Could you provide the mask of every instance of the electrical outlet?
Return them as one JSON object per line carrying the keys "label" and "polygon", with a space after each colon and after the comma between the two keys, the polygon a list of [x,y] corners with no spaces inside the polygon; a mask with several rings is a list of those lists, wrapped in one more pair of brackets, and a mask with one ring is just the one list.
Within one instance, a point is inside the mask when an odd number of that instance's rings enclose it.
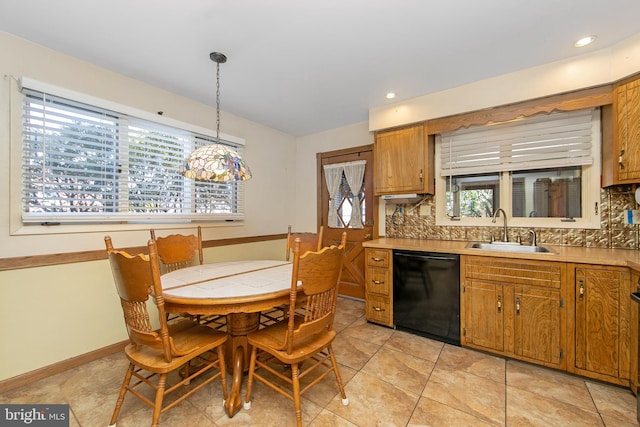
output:
{"label": "electrical outlet", "polygon": [[421,205],[419,208],[419,214],[424,217],[431,216],[431,205]]}

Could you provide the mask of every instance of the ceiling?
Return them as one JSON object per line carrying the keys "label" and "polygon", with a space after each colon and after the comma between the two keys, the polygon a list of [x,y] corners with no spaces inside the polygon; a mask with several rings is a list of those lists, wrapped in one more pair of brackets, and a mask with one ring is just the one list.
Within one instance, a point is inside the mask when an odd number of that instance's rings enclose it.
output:
{"label": "ceiling", "polygon": [[[390,91],[397,92],[396,102],[498,75],[610,47],[638,32],[639,0],[445,0],[145,0],[113,0],[98,2],[83,0],[1,0],[0,5],[0,30],[201,102],[215,106],[215,63],[208,58],[211,51],[223,52],[229,60],[221,66],[221,109],[297,137],[368,120],[368,109],[389,103],[383,96]],[[598,36],[595,43],[580,50],[572,47],[575,40],[590,33]],[[224,115],[221,126],[224,133]]]}

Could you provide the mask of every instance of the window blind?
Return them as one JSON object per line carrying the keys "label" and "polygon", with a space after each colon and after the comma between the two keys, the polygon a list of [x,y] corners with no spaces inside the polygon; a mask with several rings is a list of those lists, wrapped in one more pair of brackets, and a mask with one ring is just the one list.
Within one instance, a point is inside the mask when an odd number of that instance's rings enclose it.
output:
{"label": "window blind", "polygon": [[441,134],[441,176],[449,176],[506,171],[540,169],[567,166],[588,165],[593,163],[591,150],[592,142],[593,122],[599,123],[596,108],[569,112],[557,112],[511,122],[472,127],[447,133]]}
{"label": "window blind", "polygon": [[[242,182],[210,183],[185,179],[179,172],[188,154],[196,148],[214,142],[215,137],[148,120],[23,87],[22,166],[23,209],[22,218],[25,223],[46,222],[182,221],[196,219],[225,220],[244,219],[244,186]],[[221,141],[241,153],[244,146],[226,141]]]}

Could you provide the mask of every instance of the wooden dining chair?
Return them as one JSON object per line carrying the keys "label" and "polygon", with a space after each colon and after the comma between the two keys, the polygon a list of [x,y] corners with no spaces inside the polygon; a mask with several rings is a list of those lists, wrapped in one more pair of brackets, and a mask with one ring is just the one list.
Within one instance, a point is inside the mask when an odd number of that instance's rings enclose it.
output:
{"label": "wooden dining chair", "polygon": [[[322,248],[323,226],[320,226],[317,233],[307,232],[292,232],[290,224],[288,228],[286,244],[286,260],[289,261],[293,250],[295,240],[298,239],[300,244],[300,253],[303,254],[309,251],[317,251]],[[276,322],[283,320],[286,316],[289,306],[283,305],[261,312],[260,317],[260,326],[267,326]]]}
{"label": "wooden dining chair", "polygon": [[[247,335],[248,342],[252,349],[244,409],[250,409],[252,388],[255,378],[277,392],[294,401],[297,426],[302,426],[301,395],[332,372],[335,376],[344,406],[349,403],[345,393],[335,356],[331,346],[336,334],[333,324],[336,310],[339,282],[343,265],[346,231],[339,246],[326,247],[316,252],[301,253],[299,239],[295,240],[289,309],[289,314],[287,319]],[[318,368],[322,368],[322,372],[312,378],[306,376]],[[283,367],[290,371],[290,376],[286,376],[275,367]],[[302,298],[305,303],[296,309],[297,301]],[[313,360],[301,368],[302,362]]]}
{"label": "wooden dining chair", "polygon": [[188,235],[174,234],[162,237],[156,237],[155,230],[150,229],[151,239],[156,242],[159,258],[161,262],[161,269],[163,273],[169,272],[194,265],[198,264],[203,265],[202,233],[200,225],[197,228],[197,235]]}
{"label": "wooden dining chair", "polygon": [[291,226],[288,226],[287,240],[286,245],[286,260],[289,261],[294,245],[295,239],[300,239],[300,252],[303,254],[308,251],[318,251],[322,248],[323,230],[323,226],[320,226],[317,233],[307,232],[291,232]]}
{"label": "wooden dining chair", "polygon": [[[197,226],[197,235],[191,235],[173,234],[162,237],[156,237],[155,230],[150,229],[151,239],[156,242],[158,253],[161,263],[161,273],[164,274],[195,265],[203,265],[202,232],[200,226]],[[213,315],[211,316],[195,316],[198,321],[221,330],[226,327],[226,316],[220,315]],[[180,316],[186,316],[183,314],[175,315],[169,316],[168,321]]]}
{"label": "wooden dining chair", "polygon": [[[160,271],[156,243],[152,240],[148,242],[149,255],[142,254],[134,255],[113,248],[111,238],[107,236],[105,241],[114,280],[124,314],[125,323],[129,339],[124,351],[130,363],[125,375],[109,426],[115,426],[127,391],[131,393],[153,408],[151,426],[158,426],[160,415],[219,377],[222,385],[223,399],[227,400],[227,390],[224,351],[224,345],[227,339],[226,333],[220,332],[186,318],[168,326],[166,318],[160,278]],[[152,326],[152,320],[146,304],[150,297],[154,300],[158,313],[159,328],[154,330]],[[169,403],[163,405],[165,396],[179,389],[182,393]],[[203,376],[202,381],[188,388],[183,387],[196,378],[213,370],[215,374]],[[136,387],[146,385],[155,390],[154,398],[149,398],[149,393]],[[192,361],[199,363],[198,369],[190,373],[189,366]],[[169,381],[168,375],[173,372],[179,373],[174,381]]]}

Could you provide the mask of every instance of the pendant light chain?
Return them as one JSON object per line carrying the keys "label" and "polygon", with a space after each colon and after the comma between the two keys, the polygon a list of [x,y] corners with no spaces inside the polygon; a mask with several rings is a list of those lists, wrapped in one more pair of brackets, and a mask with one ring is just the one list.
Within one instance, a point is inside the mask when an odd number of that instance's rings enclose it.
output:
{"label": "pendant light chain", "polygon": [[216,110],[217,114],[216,127],[216,143],[220,143],[220,139],[219,135],[220,131],[220,63],[221,62],[217,61],[216,85]]}

